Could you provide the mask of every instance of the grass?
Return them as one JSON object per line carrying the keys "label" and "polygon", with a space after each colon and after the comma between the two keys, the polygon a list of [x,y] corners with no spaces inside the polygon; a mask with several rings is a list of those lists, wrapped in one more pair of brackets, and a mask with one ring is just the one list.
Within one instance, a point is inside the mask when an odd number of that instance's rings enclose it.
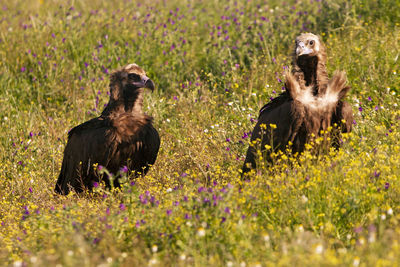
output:
{"label": "grass", "polygon": [[[276,266],[310,265],[331,266],[399,266],[400,226],[400,119],[399,96],[400,6],[397,0],[375,1],[254,1],[84,1],[41,1],[34,2],[18,1],[2,4],[0,15],[0,124],[0,265],[127,266],[149,265],[162,266]],[[352,90],[346,99],[352,104],[355,117],[354,132],[345,136],[343,148],[318,157],[307,151],[297,160],[288,157],[272,166],[265,164],[254,173],[250,182],[242,184],[239,174],[248,145],[248,135],[261,107],[281,91],[284,68],[290,65],[290,56],[294,38],[306,30],[320,35],[328,48],[328,71],[330,75],[336,70],[346,70]],[[156,83],[156,91],[145,95],[145,111],[153,116],[162,141],[157,161],[146,177],[127,183],[117,192],[108,192],[99,187],[92,195],[54,196],[53,189],[60,167],[68,130],[100,113],[108,98],[108,75],[111,70],[132,62],[139,64]]]}

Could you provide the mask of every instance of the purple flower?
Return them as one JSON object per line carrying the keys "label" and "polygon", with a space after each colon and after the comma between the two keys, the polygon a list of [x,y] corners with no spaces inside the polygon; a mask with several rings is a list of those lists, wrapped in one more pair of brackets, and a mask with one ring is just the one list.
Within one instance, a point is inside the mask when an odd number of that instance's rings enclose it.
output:
{"label": "purple flower", "polygon": [[166,212],[167,216],[170,216],[172,214],[172,210],[167,209]]}
{"label": "purple flower", "polygon": [[361,112],[363,111],[363,108],[361,106],[357,109]]}
{"label": "purple flower", "polygon": [[230,211],[229,207],[226,207],[224,210],[224,212],[230,214],[231,211]]}
{"label": "purple flower", "polygon": [[391,185],[387,182],[386,182],[384,187],[386,191],[387,190],[388,190],[390,186]]}
{"label": "purple flower", "polygon": [[372,99],[369,95],[368,100],[368,101],[372,101]]}
{"label": "purple flower", "polygon": [[354,232],[358,234],[362,232],[363,228],[364,227],[360,226],[355,228],[354,227]]}
{"label": "purple flower", "polygon": [[26,68],[25,67],[21,67],[21,72],[25,72]]}
{"label": "purple flower", "polygon": [[126,207],[122,202],[119,206],[120,210],[122,211],[126,210]]}
{"label": "purple flower", "polygon": [[128,172],[128,170],[127,166],[123,166],[120,170],[121,172],[126,173]]}

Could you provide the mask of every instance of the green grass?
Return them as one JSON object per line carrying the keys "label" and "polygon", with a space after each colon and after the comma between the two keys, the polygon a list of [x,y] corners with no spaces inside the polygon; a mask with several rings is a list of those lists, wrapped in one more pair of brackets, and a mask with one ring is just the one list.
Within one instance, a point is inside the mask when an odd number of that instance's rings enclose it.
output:
{"label": "green grass", "polygon": [[[124,1],[44,1],[2,3],[0,14],[0,206],[0,265],[7,265],[120,266],[276,266],[344,266],[400,266],[400,109],[398,105],[400,90],[400,4],[397,0],[375,1],[286,1],[284,5],[279,1]],[[291,158],[277,162],[273,167],[265,164],[251,176],[251,181],[242,185],[239,174],[248,145],[246,134],[252,130],[260,108],[281,91],[284,67],[289,65],[294,38],[306,30],[321,36],[328,49],[328,71],[330,75],[336,70],[346,70],[352,90],[346,99],[352,104],[356,122],[352,133],[344,137],[345,142],[342,149],[317,156],[307,152],[297,160]],[[157,161],[146,177],[136,180],[133,187],[127,182],[118,193],[98,189],[93,196],[71,194],[65,197],[52,194],[69,129],[99,114],[108,99],[108,73],[115,68],[134,62],[143,67],[156,84],[156,92],[145,94],[145,111],[153,117],[162,140]]]}

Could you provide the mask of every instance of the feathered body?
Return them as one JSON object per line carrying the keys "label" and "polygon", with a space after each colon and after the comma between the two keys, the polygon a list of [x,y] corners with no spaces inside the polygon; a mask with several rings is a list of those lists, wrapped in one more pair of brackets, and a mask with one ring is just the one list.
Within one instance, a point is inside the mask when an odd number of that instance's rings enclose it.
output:
{"label": "feathered body", "polygon": [[[346,83],[346,76],[344,72],[336,72],[330,81],[326,69],[326,50],[318,36],[310,33],[297,36],[294,48],[291,73],[287,72],[285,85],[286,91],[261,108],[258,121],[252,133],[251,142],[261,139],[261,150],[265,151],[265,145],[272,146],[274,150],[285,150],[289,143],[293,153],[303,151],[307,142],[311,141],[312,136],[318,136],[321,130],[327,130],[329,126],[335,126],[342,132],[350,132],[353,119],[351,106],[346,102],[342,100],[350,88]],[[243,168],[243,174],[256,167],[255,155],[257,149],[251,145],[248,150]],[[332,145],[336,147],[340,145],[338,133],[333,133]],[[272,135],[270,127],[271,123],[277,126]]]}
{"label": "feathered body", "polygon": [[[99,166],[104,166],[110,173],[117,174],[120,169],[126,166],[129,172],[134,171],[134,176],[144,175],[155,162],[160,144],[160,139],[157,131],[152,124],[152,118],[142,112],[143,96],[144,88],[154,89],[154,84],[146,75],[144,71],[135,64],[130,64],[112,73],[110,84],[110,101],[100,116],[75,127],[68,133],[68,141],[64,151],[64,156],[60,173],[55,188],[56,193],[68,194],[71,189],[80,192],[86,188],[91,190],[94,182],[100,182],[101,177],[98,172]],[[102,178],[109,187],[111,185],[108,178],[105,174]],[[120,186],[117,178],[114,182],[114,186]]]}

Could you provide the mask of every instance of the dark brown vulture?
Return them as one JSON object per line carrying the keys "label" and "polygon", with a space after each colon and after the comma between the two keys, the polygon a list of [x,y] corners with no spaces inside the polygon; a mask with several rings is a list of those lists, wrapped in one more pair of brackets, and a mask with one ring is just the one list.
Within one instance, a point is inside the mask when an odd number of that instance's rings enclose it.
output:
{"label": "dark brown vulture", "polygon": [[[85,188],[92,190],[94,182],[100,182],[101,178],[95,166],[103,166],[113,174],[117,174],[121,168],[126,167],[130,174],[133,170],[135,177],[146,174],[150,166],[155,163],[160,144],[159,134],[152,124],[152,118],[142,112],[144,87],[154,90],[154,84],[140,67],[135,64],[130,64],[113,72],[110,78],[110,98],[108,104],[99,117],[90,120],[73,128],[69,133],[61,169],[55,188],[56,193],[68,194],[71,189],[81,193]],[[110,181],[105,174],[102,178],[107,186],[110,187]],[[121,185],[116,178],[113,185],[117,187]]]}
{"label": "dark brown vulture", "polygon": [[[304,33],[296,38],[292,64],[292,72],[287,72],[285,85],[286,91],[264,106],[260,111],[257,123],[252,133],[251,141],[253,144],[257,140],[261,141],[260,151],[264,151],[266,145],[273,147],[274,151],[279,150],[283,151],[289,146],[294,153],[303,151],[306,143],[312,141],[312,137],[318,137],[321,130],[327,130],[330,125],[334,127],[331,138],[331,145],[338,148],[340,144],[339,132],[350,132],[353,120],[352,108],[349,103],[342,100],[350,88],[347,84],[345,72],[336,72],[330,81],[326,69],[326,50],[319,37],[310,33]],[[244,173],[256,168],[256,159],[257,148],[250,144],[242,171]],[[276,129],[271,129],[270,124],[276,125]],[[269,154],[267,154],[267,160],[271,160]]]}

